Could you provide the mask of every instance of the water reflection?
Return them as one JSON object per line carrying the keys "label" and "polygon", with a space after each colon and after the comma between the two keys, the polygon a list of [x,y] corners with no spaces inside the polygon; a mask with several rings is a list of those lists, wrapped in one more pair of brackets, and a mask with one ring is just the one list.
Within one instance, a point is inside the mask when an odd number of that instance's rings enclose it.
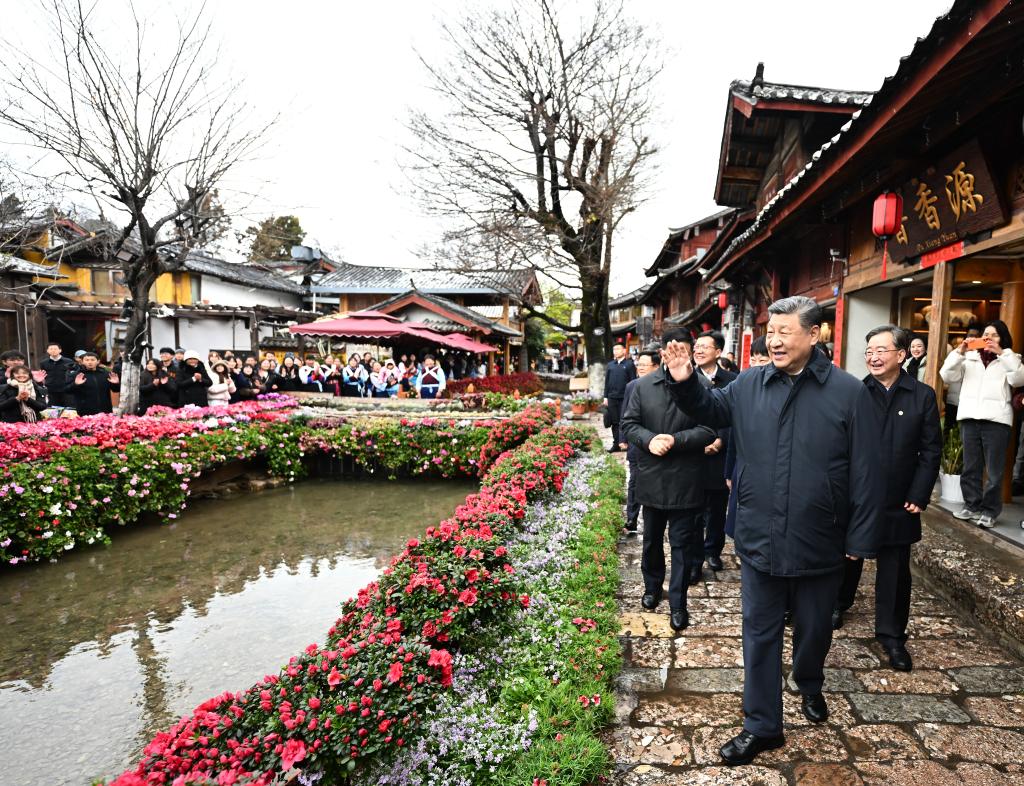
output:
{"label": "water reflection", "polygon": [[408,538],[449,514],[474,487],[462,482],[309,481],[294,487],[224,501],[199,503],[174,525],[134,527],[114,534],[114,546],[73,553],[57,565],[43,565],[0,575],[0,616],[5,628],[0,653],[0,736],[5,743],[3,784],[85,784],[93,777],[117,775],[153,733],[218,691],[243,689],[309,643],[320,639],[337,615],[337,604],[371,580]]}

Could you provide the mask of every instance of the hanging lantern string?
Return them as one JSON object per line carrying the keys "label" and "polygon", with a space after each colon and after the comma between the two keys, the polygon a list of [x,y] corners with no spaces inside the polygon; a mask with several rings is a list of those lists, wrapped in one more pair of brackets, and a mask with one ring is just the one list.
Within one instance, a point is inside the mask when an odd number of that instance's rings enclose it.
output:
{"label": "hanging lantern string", "polygon": [[887,278],[887,248],[888,238],[886,237],[883,241],[883,256],[881,270],[881,280],[886,282]]}

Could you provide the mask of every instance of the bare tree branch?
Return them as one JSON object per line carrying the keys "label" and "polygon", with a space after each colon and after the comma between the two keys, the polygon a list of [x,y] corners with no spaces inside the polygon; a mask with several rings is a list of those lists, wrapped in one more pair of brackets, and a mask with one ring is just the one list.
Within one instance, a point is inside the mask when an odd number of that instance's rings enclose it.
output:
{"label": "bare tree branch", "polygon": [[646,30],[625,15],[622,0],[594,0],[585,19],[565,21],[555,0],[525,0],[512,9],[474,11],[457,22],[441,26],[451,54],[445,63],[421,59],[442,108],[413,114],[408,125],[414,142],[407,146],[405,168],[426,211],[450,223],[433,254],[435,265],[505,273],[513,266],[533,269],[563,287],[581,292],[583,329],[591,362],[603,360],[611,346],[607,303],[613,233],[641,202],[656,150],[645,130],[653,113],[652,86],[661,69],[657,47]]}
{"label": "bare tree branch", "polygon": [[[202,5],[194,15],[179,18],[175,37],[168,39],[166,27],[147,41],[147,28],[129,2],[131,28],[113,31],[108,44],[98,18],[98,3],[88,7],[80,0],[45,0],[40,13],[55,35],[52,53],[6,45],[0,55],[0,80],[6,100],[0,107],[0,123],[20,133],[26,142],[61,158],[82,187],[125,215],[109,254],[120,259],[131,300],[125,351],[127,392],[122,386],[122,410],[131,410],[137,400],[137,371],[146,345],[149,291],[158,276],[177,269],[215,219],[212,196],[229,172],[254,153],[272,122],[251,123],[245,105],[237,102],[237,85],[217,75],[218,55]],[[154,52],[152,42],[167,48]]]}

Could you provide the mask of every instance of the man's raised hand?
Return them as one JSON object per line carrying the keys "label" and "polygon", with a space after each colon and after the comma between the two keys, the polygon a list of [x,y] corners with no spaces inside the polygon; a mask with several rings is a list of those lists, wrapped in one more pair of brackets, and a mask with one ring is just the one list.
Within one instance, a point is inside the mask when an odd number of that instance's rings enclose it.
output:
{"label": "man's raised hand", "polygon": [[676,341],[670,341],[662,351],[662,359],[674,381],[681,382],[689,378],[693,371],[690,350],[686,344]]}

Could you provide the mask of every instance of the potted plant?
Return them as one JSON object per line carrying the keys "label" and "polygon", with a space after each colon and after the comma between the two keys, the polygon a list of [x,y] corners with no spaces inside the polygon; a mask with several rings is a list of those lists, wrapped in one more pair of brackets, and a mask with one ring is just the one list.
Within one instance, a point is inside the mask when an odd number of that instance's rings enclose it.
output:
{"label": "potted plant", "polygon": [[585,415],[588,411],[590,404],[590,398],[588,394],[577,394],[571,398],[571,410],[574,415]]}
{"label": "potted plant", "polygon": [[960,504],[964,503],[960,483],[960,476],[963,466],[963,445],[958,426],[954,426],[948,433],[945,439],[940,467],[940,498],[945,501]]}

